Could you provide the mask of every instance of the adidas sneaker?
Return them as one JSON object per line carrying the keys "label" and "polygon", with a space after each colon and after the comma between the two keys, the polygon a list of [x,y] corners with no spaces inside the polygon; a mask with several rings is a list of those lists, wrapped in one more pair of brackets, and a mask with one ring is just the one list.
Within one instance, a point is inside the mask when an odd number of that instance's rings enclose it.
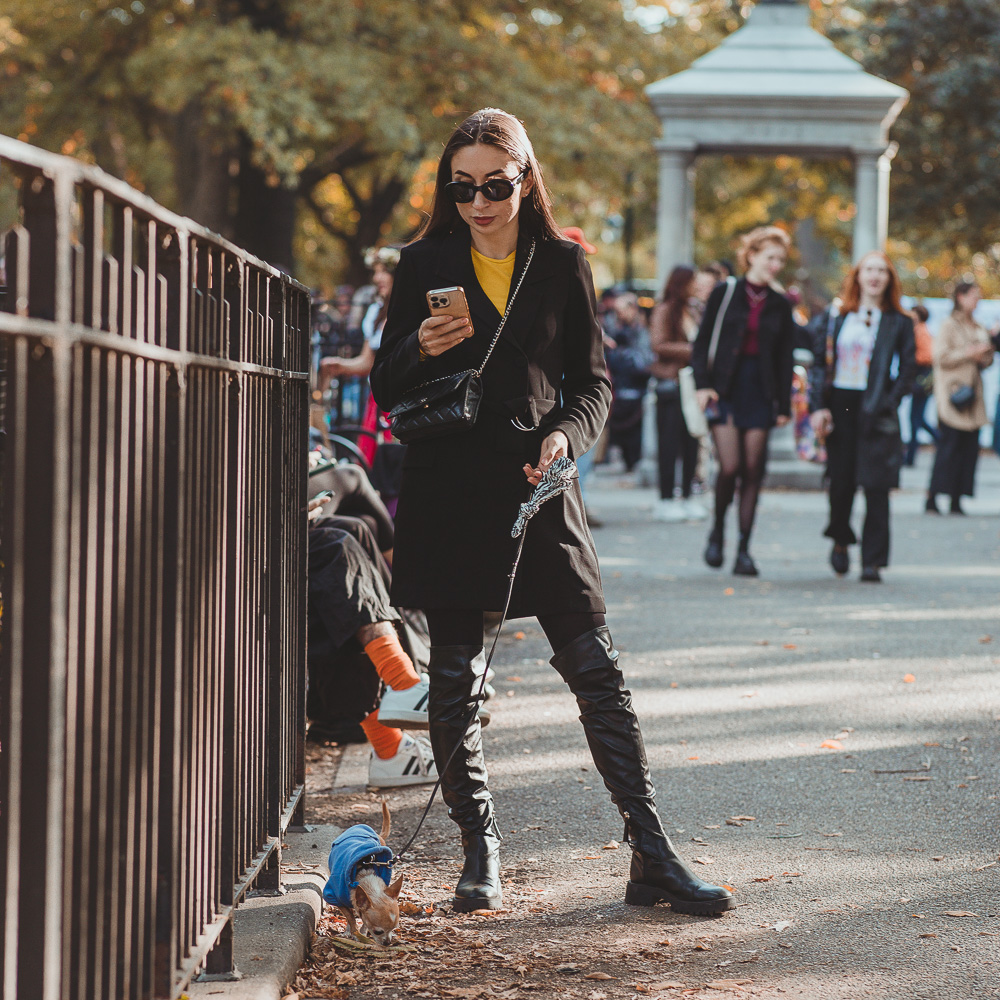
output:
{"label": "adidas sneaker", "polygon": [[375,788],[384,788],[435,783],[438,776],[430,744],[426,739],[403,733],[397,753],[390,759],[380,759],[372,750],[369,768],[368,785]]}
{"label": "adidas sneaker", "polygon": [[380,722],[384,725],[392,727],[415,730],[428,730],[428,714],[429,680],[427,674],[422,674],[417,684],[405,690],[398,691],[387,689],[378,708]]}

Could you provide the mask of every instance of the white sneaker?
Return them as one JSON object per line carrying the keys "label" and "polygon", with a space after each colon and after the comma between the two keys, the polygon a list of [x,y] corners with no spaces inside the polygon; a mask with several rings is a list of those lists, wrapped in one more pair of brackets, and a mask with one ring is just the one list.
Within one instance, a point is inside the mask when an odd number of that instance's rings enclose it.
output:
{"label": "white sneaker", "polygon": [[381,759],[372,750],[369,768],[368,785],[375,788],[398,787],[413,785],[435,783],[438,777],[431,747],[426,739],[403,733],[397,753],[390,759]]}
{"label": "white sneaker", "polygon": [[687,520],[703,520],[708,517],[708,512],[704,505],[699,501],[692,497],[679,502],[683,504]]}
{"label": "white sneaker", "polygon": [[663,522],[681,522],[688,518],[686,508],[682,505],[682,501],[671,499],[662,499],[658,501],[653,514],[655,520]]}
{"label": "white sneaker", "polygon": [[379,721],[387,726],[415,730],[425,730],[429,729],[428,713],[429,677],[422,673],[417,684],[407,689],[399,691],[388,689],[385,693],[379,706]]}

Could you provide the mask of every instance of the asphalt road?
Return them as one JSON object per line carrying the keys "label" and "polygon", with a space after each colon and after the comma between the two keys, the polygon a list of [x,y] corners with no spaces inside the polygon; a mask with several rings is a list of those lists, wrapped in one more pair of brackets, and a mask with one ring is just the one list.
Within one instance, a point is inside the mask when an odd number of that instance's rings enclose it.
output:
{"label": "asphalt road", "polygon": [[[754,552],[763,573],[759,580],[735,579],[727,568],[712,572],[700,561],[704,524],[656,524],[649,516],[655,495],[607,472],[595,480],[589,502],[605,523],[596,533],[612,628],[640,718],[662,815],[678,848],[703,876],[734,887],[740,906],[717,920],[624,906],[627,850],[604,848],[621,836],[621,826],[589,759],[573,702],[547,661],[549,652],[535,622],[513,623],[499,650],[493,722],[486,731],[491,778],[504,837],[507,912],[495,918],[441,917],[470,935],[489,923],[487,943],[500,958],[470,960],[424,982],[411,963],[409,990],[394,992],[401,980],[358,973],[350,997],[435,996],[636,996],[670,982],[658,995],[726,996],[706,983],[747,980],[730,995],[826,1000],[1000,997],[1000,884],[998,802],[1000,734],[1000,460],[988,456],[981,465],[980,493],[966,518],[922,514],[926,467],[907,472],[906,489],[893,498],[893,563],[882,586],[835,578],[827,566],[822,495],[771,491],[763,495]],[[411,888],[421,902],[445,901],[459,849],[450,822],[437,806],[416,855]],[[346,754],[336,795],[313,789],[327,819],[355,823],[366,796],[347,776],[361,748]],[[399,838],[412,828],[425,794],[413,788],[391,797]]]}

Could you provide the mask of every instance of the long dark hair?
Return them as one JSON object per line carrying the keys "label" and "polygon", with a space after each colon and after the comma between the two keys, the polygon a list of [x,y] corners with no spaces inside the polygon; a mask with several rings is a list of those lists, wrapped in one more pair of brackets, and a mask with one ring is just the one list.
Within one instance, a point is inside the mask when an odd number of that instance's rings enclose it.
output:
{"label": "long dark hair", "polygon": [[687,306],[690,286],[695,274],[693,268],[683,265],[674,266],[666,281],[661,296],[661,302],[666,306],[666,329],[669,342],[679,342],[688,340],[683,330],[683,319]]}
{"label": "long dark hair", "polygon": [[416,238],[447,235],[465,223],[445,189],[445,185],[452,181],[452,158],[459,149],[478,143],[493,146],[508,154],[522,170],[528,168],[533,179],[532,189],[522,200],[519,211],[519,232],[548,239],[561,239],[562,234],[553,217],[551,205],[531,142],[521,122],[508,113],[496,108],[486,108],[473,113],[455,129],[445,146],[437,171],[433,203],[430,215]]}
{"label": "long dark hair", "polygon": [[955,286],[952,297],[953,301],[953,312],[960,311],[959,299],[978,285],[974,282],[962,281]]}

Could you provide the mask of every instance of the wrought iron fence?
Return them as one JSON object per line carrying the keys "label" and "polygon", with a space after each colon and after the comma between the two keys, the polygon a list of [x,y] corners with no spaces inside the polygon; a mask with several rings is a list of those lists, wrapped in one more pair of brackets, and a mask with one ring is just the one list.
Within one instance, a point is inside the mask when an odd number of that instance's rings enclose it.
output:
{"label": "wrought iron fence", "polygon": [[3,243],[6,285],[0,305],[0,546],[3,613],[0,635],[0,893],[3,900],[2,997],[47,1000],[176,997],[199,968],[220,972],[231,968],[231,912],[248,889],[278,889],[281,834],[302,809],[304,716],[306,521],[309,301],[305,287],[98,170],[0,136],[0,208],[10,211]]}

